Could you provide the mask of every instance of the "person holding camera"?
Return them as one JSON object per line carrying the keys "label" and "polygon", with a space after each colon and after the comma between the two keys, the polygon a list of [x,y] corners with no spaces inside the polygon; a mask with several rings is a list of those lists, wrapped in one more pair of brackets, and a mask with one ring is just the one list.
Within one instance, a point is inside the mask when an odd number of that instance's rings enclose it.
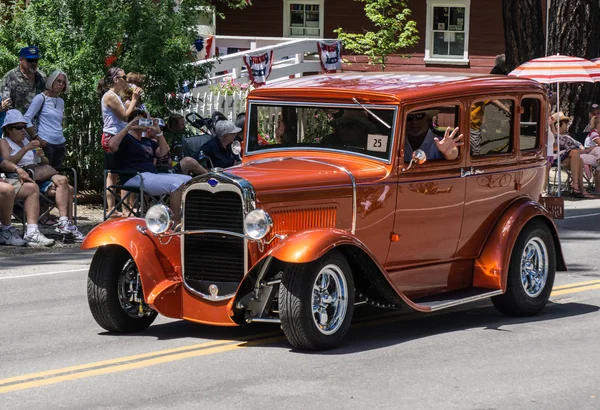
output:
{"label": "person holding camera", "polygon": [[[127,119],[136,109],[137,104],[143,92],[141,88],[137,87],[133,90],[131,103],[127,108],[119,93],[129,86],[125,72],[120,68],[114,67],[109,69],[104,78],[99,81],[97,88],[97,94],[101,101],[101,105],[103,124],[103,130],[101,142],[103,150],[107,153],[112,152],[108,144],[111,138],[122,130],[127,124]],[[109,190],[106,194],[106,201],[111,214],[116,217],[123,215],[114,209],[115,205],[115,197]],[[108,172],[106,180],[106,186],[116,185],[118,177]],[[111,162],[111,158],[107,158],[107,162]]]}
{"label": "person holding camera", "polygon": [[[170,206],[174,215],[174,220],[177,225],[180,221],[180,211],[184,184],[192,178],[187,175],[164,173],[158,173],[155,163],[155,159],[166,155],[169,151],[169,147],[159,126],[157,120],[151,120],[147,123],[148,114],[144,111],[136,110],[128,118],[129,122],[125,127],[109,140],[109,147],[115,154],[115,158],[118,168],[123,170],[142,174],[129,177],[123,184],[139,187],[142,179],[145,191],[152,196],[156,196],[170,194]],[[150,138],[142,136],[145,131]]]}

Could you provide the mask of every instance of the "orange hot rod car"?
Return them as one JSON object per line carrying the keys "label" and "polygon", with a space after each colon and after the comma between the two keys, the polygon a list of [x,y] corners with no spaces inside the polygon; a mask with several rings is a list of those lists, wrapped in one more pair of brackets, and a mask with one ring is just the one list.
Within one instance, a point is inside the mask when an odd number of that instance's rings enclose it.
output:
{"label": "orange hot rod car", "polygon": [[228,326],[264,322],[280,323],[289,343],[300,349],[327,349],[341,342],[350,326],[355,304],[369,303],[376,306],[430,312],[490,297],[499,311],[511,315],[533,315],[542,310],[549,298],[556,270],[566,270],[555,225],[546,208],[540,204],[546,164],[547,102],[544,88],[534,81],[500,76],[479,77],[401,74],[345,74],[302,77],[254,89],[248,97],[242,164],[193,178],[184,189],[181,226],[173,226],[169,209],[160,205],[150,208],[145,218],[118,219],[100,224],[87,237],[81,248],[98,248],[89,270],[88,297],[92,314],[100,326],[111,332],[137,332],[149,327],[158,314],[206,324]]}

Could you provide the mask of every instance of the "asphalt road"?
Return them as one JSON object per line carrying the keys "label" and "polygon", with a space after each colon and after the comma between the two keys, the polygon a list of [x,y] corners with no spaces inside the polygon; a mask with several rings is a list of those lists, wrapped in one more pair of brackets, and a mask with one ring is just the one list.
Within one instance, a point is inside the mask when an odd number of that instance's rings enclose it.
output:
{"label": "asphalt road", "polygon": [[133,336],[106,335],[95,323],[88,309],[86,297],[86,273],[92,252],[62,252],[0,258],[0,409],[108,408],[181,409],[197,408],[208,409],[350,408],[463,409],[600,409],[600,259],[597,255],[600,236],[600,200],[569,202],[565,220],[558,223],[570,272],[558,274],[551,302],[539,317],[521,319],[500,316],[488,301],[430,315],[408,314],[357,308],[355,321],[343,346],[330,352],[310,354],[292,351],[276,326],[254,325],[243,328],[219,328],[159,318],[145,333]]}

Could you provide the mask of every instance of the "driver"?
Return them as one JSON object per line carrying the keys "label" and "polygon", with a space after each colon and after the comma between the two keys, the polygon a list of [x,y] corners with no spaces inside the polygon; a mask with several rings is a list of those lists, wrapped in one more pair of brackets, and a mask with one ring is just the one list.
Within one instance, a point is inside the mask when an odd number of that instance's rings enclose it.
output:
{"label": "driver", "polygon": [[428,160],[436,160],[440,159],[453,160],[457,158],[459,154],[457,147],[465,144],[461,141],[463,134],[456,136],[459,130],[458,126],[452,130],[449,126],[446,130],[443,138],[441,141],[435,135],[432,130],[432,118],[437,112],[433,110],[422,110],[409,113],[406,120],[406,140],[404,150],[404,158],[406,162],[410,162],[414,150],[419,149],[424,151]]}
{"label": "driver", "polygon": [[367,145],[368,134],[373,134],[377,133],[377,128],[368,118],[368,114],[362,110],[352,109],[345,109],[341,118],[332,120],[330,124],[334,129],[333,133],[326,136],[321,140],[321,145],[338,147],[351,145],[364,149]]}

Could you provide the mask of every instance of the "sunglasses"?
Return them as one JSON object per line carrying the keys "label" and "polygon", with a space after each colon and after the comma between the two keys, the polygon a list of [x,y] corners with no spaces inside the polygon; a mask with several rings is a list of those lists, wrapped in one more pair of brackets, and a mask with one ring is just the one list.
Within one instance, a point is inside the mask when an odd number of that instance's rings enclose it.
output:
{"label": "sunglasses", "polygon": [[415,114],[408,114],[407,117],[407,121],[420,120],[421,120],[426,117],[426,113],[419,113]]}
{"label": "sunglasses", "polygon": [[22,130],[26,129],[26,125],[20,125],[16,126],[10,126],[11,129]]}
{"label": "sunglasses", "polygon": [[38,63],[38,59],[26,59],[27,62],[31,64],[36,63]]}
{"label": "sunglasses", "polygon": [[113,78],[118,79],[126,80],[126,76],[124,75],[122,76],[116,76]]}

